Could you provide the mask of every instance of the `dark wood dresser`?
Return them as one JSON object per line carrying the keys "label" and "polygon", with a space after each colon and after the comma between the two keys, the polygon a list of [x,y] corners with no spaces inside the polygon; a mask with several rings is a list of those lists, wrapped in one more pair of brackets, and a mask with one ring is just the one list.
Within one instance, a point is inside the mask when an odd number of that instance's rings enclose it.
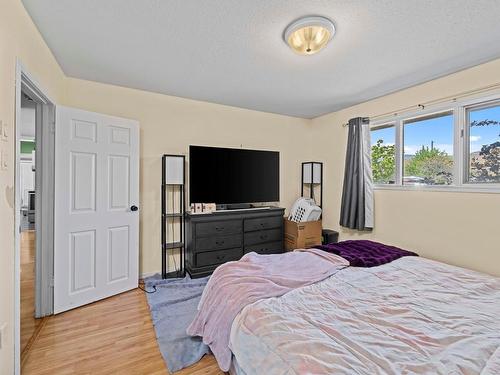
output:
{"label": "dark wood dresser", "polygon": [[217,266],[229,261],[239,260],[244,254],[252,251],[262,254],[284,253],[283,234],[283,222],[284,208],[272,207],[263,209],[234,210],[220,211],[209,214],[186,214],[186,269],[192,278],[202,277],[211,274]]}

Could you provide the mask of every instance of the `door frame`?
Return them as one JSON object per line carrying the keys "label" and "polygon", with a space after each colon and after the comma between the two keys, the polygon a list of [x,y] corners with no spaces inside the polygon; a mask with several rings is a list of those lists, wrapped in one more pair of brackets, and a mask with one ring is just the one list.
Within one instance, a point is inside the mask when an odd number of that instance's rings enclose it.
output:
{"label": "door frame", "polygon": [[[20,338],[20,300],[21,296],[20,283],[21,264],[20,259],[20,226],[21,214],[20,166],[21,154],[20,150],[21,130],[21,110],[22,92],[26,92],[37,104],[36,131],[37,152],[35,153],[36,163],[35,177],[39,180],[35,195],[35,227],[37,231],[35,269],[35,304],[36,316],[39,317],[53,314],[53,246],[54,220],[54,158],[55,152],[54,139],[55,103],[19,59],[16,59],[15,99],[15,174],[14,193],[15,197],[14,222],[15,253],[14,262],[14,359],[14,370],[16,375],[20,374],[21,357]],[[39,224],[43,221],[44,225]]]}

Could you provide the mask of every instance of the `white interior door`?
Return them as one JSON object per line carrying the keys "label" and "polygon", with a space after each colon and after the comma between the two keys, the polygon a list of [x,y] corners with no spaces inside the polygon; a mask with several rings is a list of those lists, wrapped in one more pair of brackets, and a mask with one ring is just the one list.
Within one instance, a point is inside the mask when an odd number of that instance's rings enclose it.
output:
{"label": "white interior door", "polygon": [[56,110],[55,242],[54,257],[54,312],[58,313],[135,288],[138,284],[139,214],[137,209],[139,198],[139,122],[71,108],[58,106]]}

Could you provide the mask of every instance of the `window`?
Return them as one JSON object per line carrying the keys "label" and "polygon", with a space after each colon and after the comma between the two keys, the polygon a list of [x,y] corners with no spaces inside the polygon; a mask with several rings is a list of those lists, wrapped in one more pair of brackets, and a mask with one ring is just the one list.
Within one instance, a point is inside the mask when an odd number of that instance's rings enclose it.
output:
{"label": "window", "polygon": [[469,135],[467,164],[468,170],[467,181],[471,183],[500,183],[500,103],[483,106],[468,108],[466,112],[467,126]]}
{"label": "window", "polygon": [[394,184],[396,179],[396,158],[395,147],[396,131],[393,123],[389,125],[384,125],[371,129],[371,147],[372,165],[373,179],[375,184]]}
{"label": "window", "polygon": [[492,192],[500,192],[500,94],[483,98],[455,99],[452,104],[435,106],[418,110],[412,113],[398,114],[391,118],[382,120],[371,124],[371,158],[374,184],[387,189],[398,188],[414,189]]}
{"label": "window", "polygon": [[421,117],[409,120],[403,121],[404,146],[403,171],[403,185],[451,185],[453,181],[453,163],[454,125],[453,112],[446,112],[429,116]]}

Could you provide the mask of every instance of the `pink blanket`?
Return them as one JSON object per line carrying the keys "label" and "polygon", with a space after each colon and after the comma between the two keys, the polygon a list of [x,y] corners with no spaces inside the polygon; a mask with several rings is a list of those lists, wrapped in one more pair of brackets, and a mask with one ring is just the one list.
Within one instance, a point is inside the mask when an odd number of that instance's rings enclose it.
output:
{"label": "pink blanket", "polygon": [[216,269],[205,288],[198,307],[198,313],[186,332],[190,335],[202,337],[205,344],[209,345],[222,371],[228,371],[231,363],[231,352],[228,346],[229,342],[231,326],[235,317],[246,306],[254,302],[267,298],[281,296],[294,289],[315,283],[328,277],[349,265],[348,261],[336,255],[316,249],[306,249],[283,254],[267,255],[259,255],[255,253],[248,253],[239,261],[226,263]]}

